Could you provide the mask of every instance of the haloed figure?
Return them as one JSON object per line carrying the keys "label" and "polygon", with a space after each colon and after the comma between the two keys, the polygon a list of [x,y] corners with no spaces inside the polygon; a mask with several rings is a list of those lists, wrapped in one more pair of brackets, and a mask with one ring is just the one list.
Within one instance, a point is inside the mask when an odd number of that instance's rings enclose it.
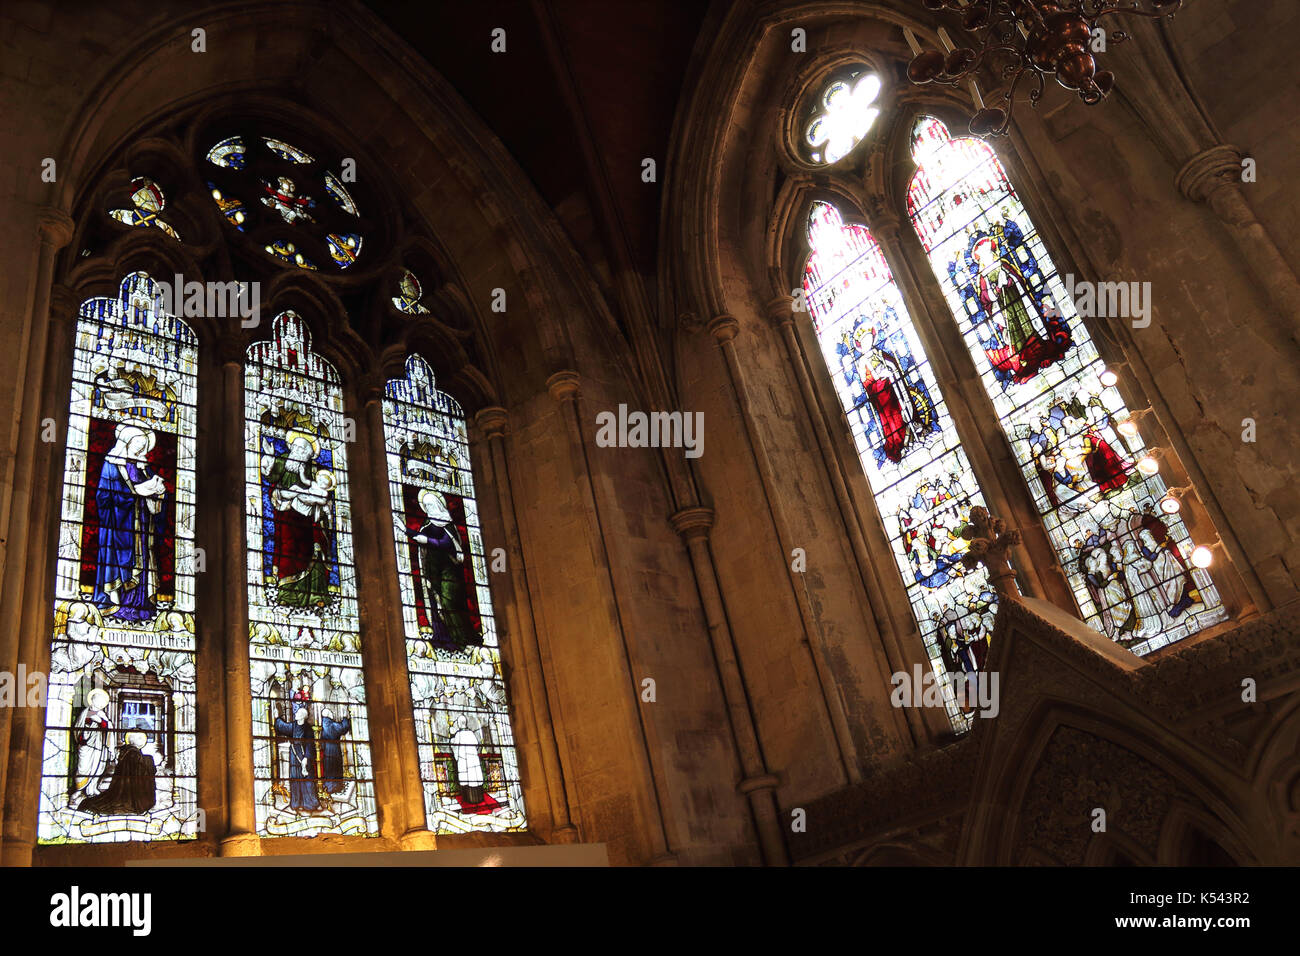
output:
{"label": "haloed figure", "polygon": [[68,805],[75,808],[87,798],[98,794],[103,784],[110,757],[109,748],[109,723],[107,711],[110,700],[108,693],[100,688],[93,688],[87,695],[86,706],[77,720],[73,730],[76,753],[76,770]]}
{"label": "haloed figure", "polygon": [[416,532],[406,532],[418,546],[419,560],[419,587],[433,633],[433,644],[457,650],[480,642],[481,636],[470,617],[466,592],[465,569],[468,554],[452,519],[445,498],[436,491],[425,489],[419,494],[419,503],[427,519]]}

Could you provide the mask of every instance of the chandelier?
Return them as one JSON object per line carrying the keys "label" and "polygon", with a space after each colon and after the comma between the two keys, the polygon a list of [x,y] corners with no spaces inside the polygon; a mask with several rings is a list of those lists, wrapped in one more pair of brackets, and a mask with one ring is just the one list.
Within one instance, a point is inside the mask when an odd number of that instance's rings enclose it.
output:
{"label": "chandelier", "polygon": [[[910,28],[903,30],[914,56],[908,67],[908,78],[915,84],[969,85],[975,109],[969,130],[978,136],[1003,135],[1009,127],[1016,94],[1026,75],[1034,85],[1027,98],[1035,108],[1049,76],[1054,75],[1061,86],[1076,93],[1086,105],[1094,105],[1106,97],[1115,85],[1112,72],[1098,69],[1095,53],[1105,52],[1106,43],[1120,43],[1129,36],[1121,30],[1108,31],[1098,23],[1114,15],[1135,15],[1153,19],[1173,15],[1182,5],[1183,0],[1131,0],[1106,4],[1105,0],[921,0],[928,10],[960,13],[962,28],[981,42],[975,47],[955,47],[943,26],[937,31],[946,51],[922,50]],[[977,71],[986,63],[1008,84],[1002,96],[1006,106],[985,106],[976,81]]]}

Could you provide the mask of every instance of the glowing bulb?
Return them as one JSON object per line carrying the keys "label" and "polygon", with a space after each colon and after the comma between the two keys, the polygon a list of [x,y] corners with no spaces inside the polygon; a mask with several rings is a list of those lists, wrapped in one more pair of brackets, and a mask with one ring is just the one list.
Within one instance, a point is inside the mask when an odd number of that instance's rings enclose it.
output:
{"label": "glowing bulb", "polygon": [[1194,566],[1201,569],[1206,569],[1213,563],[1213,556],[1210,548],[1203,546],[1198,546],[1192,552],[1191,559]]}
{"label": "glowing bulb", "polygon": [[1173,495],[1169,494],[1161,500],[1161,508],[1164,513],[1169,514],[1175,514],[1179,512],[1181,507],[1180,501]]}
{"label": "glowing bulb", "polygon": [[1117,427],[1118,432],[1125,437],[1132,438],[1138,436],[1138,428],[1136,422],[1130,419],[1120,423]]}
{"label": "glowing bulb", "polygon": [[1117,374],[1113,371],[1107,368],[1100,373],[1099,379],[1102,385],[1108,387],[1114,386],[1118,380]]}
{"label": "glowing bulb", "polygon": [[1147,455],[1137,462],[1137,469],[1144,475],[1149,477],[1157,473],[1159,469],[1158,461],[1151,455]]}

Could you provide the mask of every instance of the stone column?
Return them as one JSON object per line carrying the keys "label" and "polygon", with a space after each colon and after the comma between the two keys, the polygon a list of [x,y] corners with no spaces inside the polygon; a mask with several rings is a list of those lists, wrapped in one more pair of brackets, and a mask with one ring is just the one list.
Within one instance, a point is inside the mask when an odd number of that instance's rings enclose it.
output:
{"label": "stone column", "polygon": [[1181,194],[1194,201],[1207,203],[1235,241],[1251,274],[1283,319],[1293,338],[1300,344],[1300,280],[1265,228],[1258,220],[1245,198],[1241,180],[1243,155],[1236,147],[1220,144],[1204,150],[1187,161],[1176,176],[1175,183]]}
{"label": "stone column", "polygon": [[635,674],[637,670],[622,617],[611,563],[590,471],[590,463],[583,431],[583,419],[580,407],[580,376],[576,371],[564,370],[553,374],[546,383],[550,395],[559,405],[579,483],[579,492],[591,521],[591,533],[595,535],[596,557],[606,566],[609,609],[622,646],[627,692],[624,696],[629,704],[630,723],[640,730],[640,741],[635,745],[642,787],[648,792],[653,810],[649,835],[653,856],[652,865],[672,865],[677,859],[669,843],[663,808],[668,802],[660,791],[663,776],[656,773],[644,715],[637,705]]}
{"label": "stone column", "polygon": [[[354,488],[353,510],[357,524],[355,536],[358,596],[365,616],[362,635],[362,649],[371,732],[370,749],[378,804],[384,812],[380,823],[385,836],[396,839],[404,850],[436,850],[436,835],[428,829],[424,788],[420,772],[418,741],[410,682],[393,528],[383,413],[383,380],[368,383],[359,390],[364,407],[363,437],[356,444],[350,467]],[[374,508],[357,508],[357,501],[373,502]]]}
{"label": "stone column", "polygon": [[703,604],[710,637],[744,777],[737,789],[747,797],[755,820],[762,855],[767,865],[786,866],[789,860],[775,795],[780,780],[765,767],[739,664],[708,545],[708,535],[714,519],[714,511],[704,507],[691,507],[674,513],[670,519],[674,529],[686,544]]}
{"label": "stone column", "polygon": [[[44,598],[44,593],[32,595],[29,587],[31,515],[33,490],[46,495],[49,487],[33,481],[38,459],[51,451],[39,441],[41,429],[39,421],[50,333],[49,317],[54,265],[58,251],[71,241],[75,224],[63,211],[45,206],[38,213],[38,247],[35,255],[32,303],[25,322],[25,356],[20,356],[16,373],[23,400],[17,424],[8,527],[5,539],[5,561],[3,587],[0,593],[0,670],[15,674],[20,657],[19,640],[24,601]],[[8,760],[16,708],[0,708],[0,794],[7,794]],[[8,801],[0,811],[0,821],[11,811]]]}
{"label": "stone column", "polygon": [[222,523],[222,552],[219,571],[232,598],[224,604],[224,666],[226,741],[225,769],[227,811],[226,830],[219,842],[221,856],[261,856],[254,805],[253,739],[247,589],[246,464],[244,398],[244,373],[245,353],[243,336],[232,333],[220,341],[222,384],[221,405],[226,411],[220,436],[222,478],[218,484]]}
{"label": "stone column", "polygon": [[[785,556],[791,555],[794,545],[789,531],[790,527],[776,489],[776,479],[766,446],[756,429],[742,366],[736,354],[734,342],[740,326],[733,316],[722,314],[710,321],[708,328],[723,354],[749,447],[758,473],[775,533]],[[826,658],[811,606],[801,573],[794,571],[789,560],[785,560],[789,583],[799,611],[804,642],[808,648],[817,678],[823,705],[826,710],[846,782],[857,782],[861,776],[846,715]]]}
{"label": "stone column", "polygon": [[[479,410],[475,420],[487,440],[498,504],[511,570],[503,578],[508,634],[513,637],[514,658],[521,666],[542,769],[552,822],[551,842],[559,844],[574,843],[579,839],[578,828],[573,824],[551,705],[551,686],[544,671],[515,509],[505,445],[509,414],[504,407],[492,406]],[[515,573],[520,577],[521,587],[514,587]]]}
{"label": "stone column", "polygon": [[[36,451],[32,476],[32,488],[42,490],[33,496],[29,506],[30,529],[27,549],[21,556],[27,575],[21,609],[17,663],[29,674],[48,674],[51,647],[53,550],[60,518],[64,453],[67,433],[67,400],[73,338],[79,303],[62,287],[56,287],[52,296],[44,369],[37,376],[42,396],[41,410],[58,424],[58,435],[65,440],[43,445]],[[5,803],[3,865],[30,865],[36,838],[46,710],[24,707],[3,709],[12,713],[13,722],[8,753],[0,753],[0,763],[8,763],[4,795]],[[24,685],[15,685],[15,693],[21,700],[27,691]],[[32,430],[40,432],[40,423],[33,421]]]}

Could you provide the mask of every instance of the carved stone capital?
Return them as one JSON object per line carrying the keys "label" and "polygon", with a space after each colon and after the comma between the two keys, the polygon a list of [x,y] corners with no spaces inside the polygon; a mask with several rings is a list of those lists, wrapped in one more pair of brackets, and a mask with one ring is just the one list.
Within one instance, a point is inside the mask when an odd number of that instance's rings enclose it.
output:
{"label": "carved stone capital", "polygon": [[735,318],[727,314],[722,314],[712,319],[708,324],[708,330],[720,346],[731,341],[737,336],[739,330],[739,324]]}
{"label": "carved stone capital", "polygon": [[767,303],[766,308],[767,317],[772,324],[778,328],[794,323],[796,313],[794,309],[795,301],[794,297],[790,295],[779,295]]}
{"label": "carved stone capital", "polygon": [[51,320],[72,323],[76,321],[83,297],[70,287],[56,282],[51,290],[49,313]]}
{"label": "carved stone capital", "polygon": [[500,406],[488,406],[479,410],[475,417],[475,421],[485,436],[489,440],[502,437],[508,432],[509,422],[509,416],[507,410]]}
{"label": "carved stone capital", "polygon": [[576,400],[581,393],[580,376],[575,370],[562,370],[549,377],[546,384],[549,393],[553,399],[559,402]]}
{"label": "carved stone capital", "polygon": [[245,363],[248,344],[244,334],[236,328],[218,335],[216,344],[217,352],[220,362],[225,365],[238,365],[242,367]]}
{"label": "carved stone capital", "polygon": [[75,225],[73,221],[66,213],[52,206],[42,206],[38,212],[38,224],[41,240],[56,249],[61,249],[71,241]]}
{"label": "carved stone capital", "polygon": [[363,406],[382,400],[385,393],[386,379],[382,371],[363,375],[359,379],[356,386],[358,398]]}
{"label": "carved stone capital", "polygon": [[684,541],[688,542],[696,538],[707,536],[714,522],[715,512],[711,509],[700,505],[683,509],[673,514],[670,518],[670,522],[675,531]]}
{"label": "carved stone capital", "polygon": [[1226,185],[1233,185],[1241,181],[1241,151],[1235,146],[1220,144],[1200,152],[1187,161],[1177,175],[1175,181],[1176,186],[1183,195],[1196,202],[1205,201],[1218,189]]}

